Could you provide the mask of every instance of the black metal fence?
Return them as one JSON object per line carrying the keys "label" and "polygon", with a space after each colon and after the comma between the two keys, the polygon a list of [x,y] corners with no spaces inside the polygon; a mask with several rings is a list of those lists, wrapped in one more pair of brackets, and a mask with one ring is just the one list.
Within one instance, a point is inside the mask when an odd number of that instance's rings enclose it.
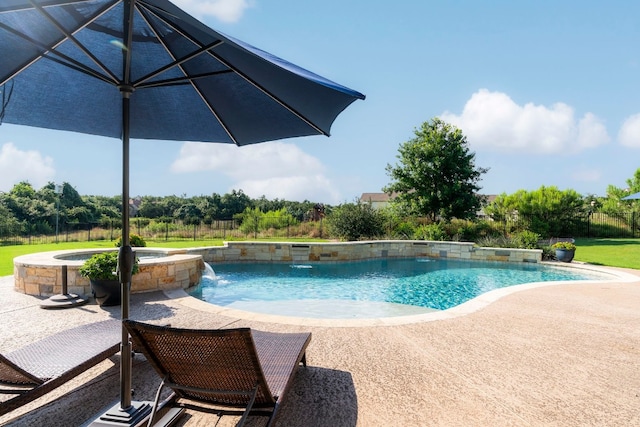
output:
{"label": "black metal fence", "polygon": [[578,216],[570,216],[560,220],[556,219],[546,221],[539,218],[522,216],[510,219],[501,223],[505,234],[515,230],[529,229],[536,232],[545,238],[552,237],[597,238],[633,238],[640,237],[640,228],[638,214],[634,212],[613,215],[596,212]]}
{"label": "black metal fence", "polygon": [[[146,219],[132,218],[130,232],[152,241],[257,239],[262,238],[280,238],[287,239],[296,237],[317,238],[328,238],[322,218],[317,221],[299,222],[287,217],[264,215],[259,217],[246,219],[242,222],[235,219],[217,220],[207,224],[187,224],[178,221],[168,222],[158,222]],[[538,233],[545,237],[606,238],[633,238],[640,237],[640,219],[636,213],[628,213],[613,215],[596,212],[588,215],[572,217],[556,223],[545,233]],[[25,229],[35,229],[35,227],[16,227],[11,229],[0,226],[0,245],[38,244],[62,242],[105,240],[116,241],[121,235],[120,222],[114,220],[110,225],[103,225],[92,223],[59,223],[58,233],[41,234],[25,232]],[[545,228],[539,219],[533,219],[520,216],[503,222],[492,221],[493,227],[499,229],[505,235],[522,229],[533,229],[532,222],[537,221],[537,228]],[[389,230],[390,235],[396,235],[393,230]]]}
{"label": "black metal fence", "polygon": [[[262,238],[323,237],[323,225],[321,221],[298,222],[291,218],[263,216],[247,219],[242,222],[236,219],[218,220],[205,224],[186,224],[180,221],[166,222],[158,222],[145,219],[132,218],[130,222],[130,233],[137,234],[146,240],[161,241],[194,240],[210,240],[257,239]],[[0,245],[39,244],[63,242],[94,241],[104,240],[115,242],[121,235],[120,223],[114,220],[111,224],[83,223],[60,223],[57,233],[43,234],[24,232],[24,228],[31,229],[32,227],[17,228],[10,229],[0,226]]]}

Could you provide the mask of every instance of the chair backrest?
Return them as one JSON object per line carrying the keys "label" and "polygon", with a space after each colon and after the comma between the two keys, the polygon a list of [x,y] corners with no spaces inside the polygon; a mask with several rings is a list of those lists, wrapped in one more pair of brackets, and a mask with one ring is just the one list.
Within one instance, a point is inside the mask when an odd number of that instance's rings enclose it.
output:
{"label": "chair backrest", "polygon": [[128,330],[135,345],[144,355],[163,379],[180,387],[173,388],[178,396],[201,401],[236,406],[246,406],[252,391],[258,388],[254,406],[273,406],[275,402],[265,379],[250,329],[246,328],[214,330],[185,329],[151,325],[125,319],[124,324]]}

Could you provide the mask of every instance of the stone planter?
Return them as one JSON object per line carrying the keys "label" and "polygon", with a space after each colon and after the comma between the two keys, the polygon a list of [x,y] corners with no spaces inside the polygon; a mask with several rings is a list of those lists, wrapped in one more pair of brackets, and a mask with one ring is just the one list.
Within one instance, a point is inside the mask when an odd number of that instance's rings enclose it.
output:
{"label": "stone planter", "polygon": [[575,249],[555,249],[556,259],[559,261],[568,263],[572,261],[574,257],[575,253]]}
{"label": "stone planter", "polygon": [[113,280],[109,279],[105,280],[97,279],[91,279],[90,281],[91,289],[97,303],[101,306],[116,306],[121,304],[121,286],[118,280]]}

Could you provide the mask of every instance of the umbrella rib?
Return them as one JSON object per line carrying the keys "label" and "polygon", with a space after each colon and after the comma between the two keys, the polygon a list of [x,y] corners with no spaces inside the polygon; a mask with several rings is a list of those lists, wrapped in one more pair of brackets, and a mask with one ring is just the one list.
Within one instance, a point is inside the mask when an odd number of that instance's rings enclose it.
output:
{"label": "umbrella rib", "polygon": [[[198,94],[202,100],[207,106],[225,132],[234,144],[239,145],[237,139],[226,124],[219,115],[213,106],[203,95],[199,88],[189,79],[189,83]],[[197,46],[203,47],[199,43],[195,43],[190,37],[186,37],[185,33],[180,28],[176,28],[173,24],[167,21],[162,17],[157,15],[154,11],[150,10],[146,5],[140,3],[136,3],[136,7],[143,8],[166,24],[180,33],[181,35],[189,40]],[[166,51],[175,61],[176,59],[173,54],[155,28],[142,11],[140,11],[140,14],[150,28],[157,36],[158,40],[162,45]],[[185,76],[189,76],[182,67],[181,62],[175,65],[179,68]]]}
{"label": "umbrella rib", "polygon": [[[55,61],[70,68],[72,68],[109,83],[116,83],[92,69],[87,67],[83,64],[63,54],[52,50],[48,47],[32,39],[28,36],[0,22],[0,28],[4,29],[23,39],[37,47],[44,50],[43,53],[34,58],[31,59],[8,74],[4,81],[0,81],[0,86],[13,78],[34,63],[40,59],[47,59]],[[54,58],[46,55],[47,51],[48,52],[60,58]]]}
{"label": "umbrella rib", "polygon": [[[314,123],[285,102],[262,86],[257,82],[213,52],[208,50],[202,53],[207,53],[224,65],[257,89],[277,103],[285,109],[305,123],[319,134],[327,136],[330,135],[318,127]],[[181,28],[166,20],[152,9],[152,5],[145,4],[139,6],[144,8],[149,12],[176,30],[184,37],[189,40],[197,46],[204,47],[201,42],[191,36]],[[210,105],[204,98],[202,99],[209,105]]]}
{"label": "umbrella rib", "polygon": [[196,80],[213,76],[224,74],[232,73],[232,70],[225,70],[213,72],[174,78],[175,79],[170,79],[158,80],[151,82],[143,84],[134,84],[136,89],[141,89],[155,87],[174,86],[183,85],[187,85],[191,84],[193,80]]}
{"label": "umbrella rib", "polygon": [[[50,22],[66,37],[55,45],[58,46],[66,39],[70,40],[73,43],[90,59],[106,74],[110,76],[114,83],[117,83],[118,79],[116,75],[112,72],[94,55],[69,32],[59,24],[59,22],[54,18],[41,6],[34,3],[34,0],[29,0],[32,5]],[[87,25],[85,25],[73,31],[76,32]],[[108,8],[97,16],[99,16],[103,13],[105,13]]]}
{"label": "umbrella rib", "polygon": [[174,67],[179,66],[184,63],[200,55],[210,49],[214,48],[222,43],[221,41],[216,41],[206,46],[201,48],[182,58],[174,60],[174,61],[137,80],[137,81],[132,84],[137,87],[142,83]]}
{"label": "umbrella rib", "polygon": [[[48,1],[43,1],[38,5],[45,7],[53,7],[64,6],[77,3],[85,3],[93,0],[50,0]],[[30,10],[34,7],[17,6],[0,6],[0,14],[8,12],[14,12],[19,11]]]}
{"label": "umbrella rib", "polygon": [[287,110],[322,135],[329,136],[329,134],[321,129],[299,112],[278,97],[273,94],[261,85],[252,79],[244,73],[228,62],[214,53],[215,52],[207,52],[250,84]]}
{"label": "umbrella rib", "polygon": [[[329,134],[317,126],[310,120],[278,97],[225,60],[210,50],[206,50],[202,53],[207,53],[240,77],[277,103],[317,132],[319,134],[328,136]],[[181,28],[166,20],[152,9],[152,5],[139,4],[139,7],[142,7],[162,21],[167,25],[173,28],[184,37],[200,48],[204,47],[201,42],[191,36]],[[234,142],[237,141],[233,137],[228,129],[213,108],[213,106],[209,103],[196,86],[193,88],[199,93],[203,100],[209,107],[220,123],[225,129]],[[169,49],[165,45],[165,49],[171,54]],[[149,22],[150,28],[153,28]]]}
{"label": "umbrella rib", "polygon": [[[5,24],[0,22],[0,28],[24,40],[43,51],[39,55],[30,59],[10,72],[4,80],[0,82],[0,86],[13,78],[31,65],[39,60],[44,58],[56,61],[61,64],[77,70],[111,84],[117,84],[118,80],[112,80],[74,59],[54,50],[57,47],[67,39],[63,37],[50,46],[45,45],[23,33]],[[101,16],[115,6],[115,4],[106,7],[98,13],[94,19]],[[74,30],[74,34],[87,26],[90,22],[86,22]],[[62,59],[57,60],[47,55],[47,52]]]}

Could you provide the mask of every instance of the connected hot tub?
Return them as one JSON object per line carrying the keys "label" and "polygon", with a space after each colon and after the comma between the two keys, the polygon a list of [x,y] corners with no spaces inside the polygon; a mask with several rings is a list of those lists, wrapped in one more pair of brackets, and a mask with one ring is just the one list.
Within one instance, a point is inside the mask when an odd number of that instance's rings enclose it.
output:
{"label": "connected hot tub", "polygon": [[[78,270],[85,260],[96,253],[105,252],[105,249],[83,249],[46,252],[25,255],[14,258],[14,287],[16,291],[31,295],[44,296],[50,296],[62,293],[63,273],[63,266],[67,266],[66,273],[67,286],[68,292],[83,295],[89,295],[91,291],[88,279],[79,275]],[[131,289],[132,293],[171,289],[188,288],[199,283],[204,266],[202,255],[192,254],[187,254],[185,249],[146,248],[134,248],[139,259],[139,272],[133,276]]]}

